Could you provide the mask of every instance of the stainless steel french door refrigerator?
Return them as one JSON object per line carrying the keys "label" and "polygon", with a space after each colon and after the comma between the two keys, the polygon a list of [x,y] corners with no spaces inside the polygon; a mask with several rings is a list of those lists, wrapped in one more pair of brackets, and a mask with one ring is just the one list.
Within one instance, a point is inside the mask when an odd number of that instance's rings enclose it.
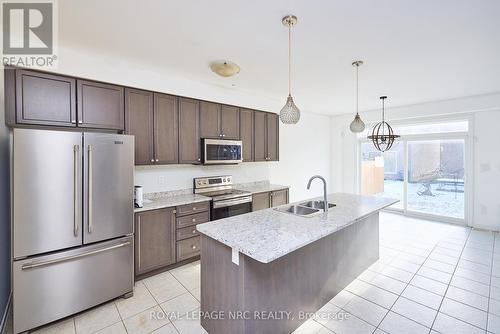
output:
{"label": "stainless steel french door refrigerator", "polygon": [[12,180],[13,299],[14,333],[23,332],[86,309],[122,295],[132,292],[134,283],[133,270],[133,190],[134,156],[133,137],[127,135],[22,129],[13,129]]}

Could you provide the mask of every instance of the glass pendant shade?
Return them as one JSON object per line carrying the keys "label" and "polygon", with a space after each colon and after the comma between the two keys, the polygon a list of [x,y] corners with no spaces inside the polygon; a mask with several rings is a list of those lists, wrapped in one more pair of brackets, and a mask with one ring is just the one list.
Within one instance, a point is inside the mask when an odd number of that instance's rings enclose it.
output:
{"label": "glass pendant shade", "polygon": [[294,101],[291,95],[291,28],[297,24],[297,17],[293,15],[286,15],[282,20],[282,24],[288,28],[288,90],[289,94],[287,98],[286,103],[280,111],[279,116],[282,123],[287,124],[297,124],[300,119],[300,112],[299,108],[295,105]]}
{"label": "glass pendant shade", "polygon": [[291,95],[289,95],[286,102],[285,106],[281,109],[279,116],[280,116],[280,120],[285,124],[297,124],[300,119],[300,111],[296,105],[295,104]]}
{"label": "glass pendant shade", "polygon": [[365,129],[365,124],[361,119],[358,113],[356,115],[353,121],[351,122],[350,127],[351,132],[356,133],[360,133],[364,131]]}

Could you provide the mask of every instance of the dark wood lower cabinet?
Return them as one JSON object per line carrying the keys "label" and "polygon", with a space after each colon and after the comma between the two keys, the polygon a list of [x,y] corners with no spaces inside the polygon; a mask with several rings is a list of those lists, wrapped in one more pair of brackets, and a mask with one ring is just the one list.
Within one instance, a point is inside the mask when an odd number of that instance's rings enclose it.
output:
{"label": "dark wood lower cabinet", "polygon": [[210,221],[210,215],[209,211],[210,203],[211,202],[207,201],[180,206],[135,213],[135,275],[140,276],[152,272],[157,272],[162,270],[171,268],[176,263],[197,257],[200,253],[200,235],[196,229],[196,225]]}
{"label": "dark wood lower cabinet", "polygon": [[270,197],[271,195],[271,206],[274,207],[282,205],[289,203],[289,200],[288,189],[284,189],[284,190],[275,191],[271,192]]}
{"label": "dark wood lower cabinet", "polygon": [[265,193],[261,193],[253,194],[252,203],[252,211],[256,211],[266,209],[271,207],[270,197],[270,193],[268,192],[263,192]]}
{"label": "dark wood lower cabinet", "polygon": [[284,189],[271,192],[267,192],[257,193],[253,194],[252,203],[252,211],[256,211],[278,206],[290,203],[289,202],[289,189]]}
{"label": "dark wood lower cabinet", "polygon": [[175,208],[160,209],[136,213],[135,218],[135,222],[136,226],[135,231],[135,262],[136,276],[171,264],[176,263],[176,236],[175,213]]}

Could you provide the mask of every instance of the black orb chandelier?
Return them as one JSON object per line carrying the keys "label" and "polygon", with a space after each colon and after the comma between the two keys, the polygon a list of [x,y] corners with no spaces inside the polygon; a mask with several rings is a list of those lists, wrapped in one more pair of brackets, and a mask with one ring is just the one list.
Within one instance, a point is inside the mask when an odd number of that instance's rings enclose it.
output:
{"label": "black orb chandelier", "polygon": [[400,137],[399,135],[395,134],[392,128],[385,120],[385,100],[388,96],[381,96],[380,98],[382,101],[382,121],[378,123],[374,126],[372,130],[372,134],[367,137],[368,139],[372,141],[375,147],[379,151],[384,152],[390,150],[394,143],[396,139]]}

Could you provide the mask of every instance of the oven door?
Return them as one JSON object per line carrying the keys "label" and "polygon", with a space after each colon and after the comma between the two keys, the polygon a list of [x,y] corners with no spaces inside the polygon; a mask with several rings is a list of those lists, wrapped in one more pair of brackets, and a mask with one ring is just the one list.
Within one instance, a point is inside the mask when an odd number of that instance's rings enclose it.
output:
{"label": "oven door", "polygon": [[216,220],[229,217],[251,212],[252,210],[252,197],[251,196],[247,197],[227,200],[218,201],[214,201],[212,205],[211,220]]}
{"label": "oven door", "polygon": [[227,140],[209,139],[203,138],[203,164],[234,164],[242,162],[242,142],[234,140]]}

